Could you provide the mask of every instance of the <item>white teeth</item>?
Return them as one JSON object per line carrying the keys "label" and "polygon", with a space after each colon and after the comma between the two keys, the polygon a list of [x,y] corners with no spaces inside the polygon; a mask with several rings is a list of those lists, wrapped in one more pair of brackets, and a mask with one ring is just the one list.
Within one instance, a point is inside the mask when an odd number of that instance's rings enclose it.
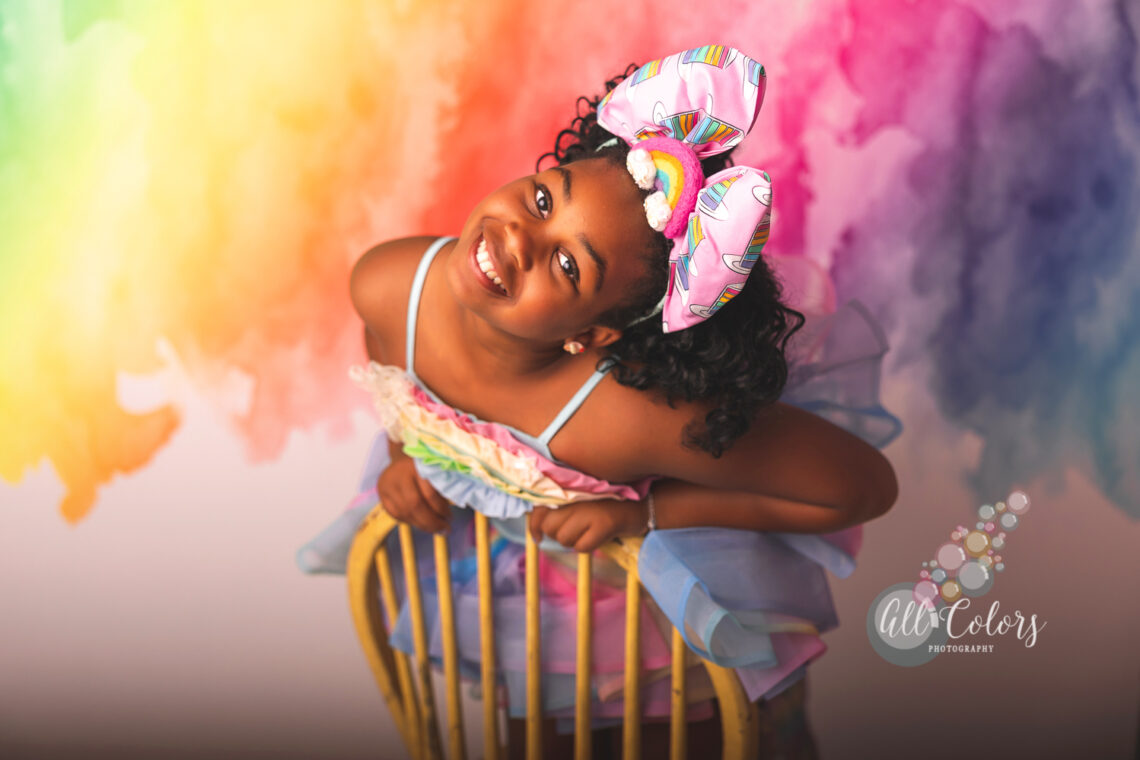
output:
{"label": "white teeth", "polygon": [[500,277],[493,269],[491,259],[486,249],[486,243],[485,239],[481,239],[477,249],[477,262],[482,272],[497,285],[502,287],[502,281]]}

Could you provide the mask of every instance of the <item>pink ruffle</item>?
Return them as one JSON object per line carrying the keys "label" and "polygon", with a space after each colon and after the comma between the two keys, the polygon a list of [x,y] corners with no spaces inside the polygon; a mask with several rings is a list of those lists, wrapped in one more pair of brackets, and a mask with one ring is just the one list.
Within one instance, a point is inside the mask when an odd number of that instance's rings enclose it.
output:
{"label": "pink ruffle", "polygon": [[640,500],[645,497],[654,478],[648,477],[630,484],[614,484],[587,475],[577,470],[558,465],[515,438],[509,430],[495,423],[475,421],[470,417],[460,413],[452,407],[433,400],[418,384],[412,383],[412,397],[418,405],[442,419],[452,422],[466,432],[489,439],[512,454],[528,458],[535,462],[540,471],[566,489],[580,492],[605,495],[628,500]]}

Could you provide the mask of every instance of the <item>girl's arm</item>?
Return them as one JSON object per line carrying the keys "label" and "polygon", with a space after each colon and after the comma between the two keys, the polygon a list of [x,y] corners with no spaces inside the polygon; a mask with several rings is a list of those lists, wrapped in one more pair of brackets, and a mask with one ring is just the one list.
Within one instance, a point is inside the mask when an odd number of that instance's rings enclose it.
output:
{"label": "girl's arm", "polygon": [[[397,519],[406,522],[424,531],[434,533],[446,530],[450,513],[448,502],[425,480],[419,476],[414,467],[414,462],[404,453],[401,441],[389,438],[388,443],[390,461],[377,480],[377,496],[384,510]],[[373,331],[366,325],[364,329],[364,341],[367,354],[370,359],[382,364],[385,360],[383,346]]]}
{"label": "girl's arm", "polygon": [[[661,474],[667,478],[654,484],[653,493],[658,528],[723,527],[762,531],[827,533],[871,520],[889,510],[898,497],[898,484],[891,463],[874,447],[817,415],[780,402],[761,413],[752,427],[719,458],[680,445],[682,429],[697,411],[694,404],[680,404],[674,409],[657,407],[651,414],[644,408],[632,410],[630,419],[617,419],[612,428],[623,452],[634,452],[639,470]],[[590,551],[614,536],[642,534],[648,517],[646,502],[584,502],[554,510],[539,509],[532,513],[530,525],[534,534],[545,534],[580,551]]]}
{"label": "girl's arm", "polygon": [[[421,239],[413,238],[393,241],[376,246],[364,255],[355,266],[350,283],[350,292],[354,306],[364,323],[364,344],[368,358],[381,364],[403,361],[403,340],[409,284],[420,254],[426,246]],[[433,533],[446,530],[450,513],[449,503],[415,471],[413,460],[403,452],[402,441],[388,439],[390,463],[377,479],[377,492],[380,503],[389,514],[422,530]]]}
{"label": "girl's arm", "polygon": [[[677,480],[663,480],[655,483],[652,488],[657,528],[719,527],[761,531],[811,533],[827,533],[855,525],[881,515],[894,503],[894,497],[884,500],[888,507],[859,516],[857,512],[749,491],[729,491]],[[605,500],[572,504],[556,510],[540,507],[531,512],[528,524],[537,541],[544,534],[577,551],[591,551],[615,536],[639,536],[645,532],[648,522],[647,502]],[[892,469],[890,474],[891,490],[898,493]]]}
{"label": "girl's arm", "polygon": [[658,414],[643,427],[644,466],[679,483],[662,484],[654,496],[660,527],[711,525],[749,529],[813,533],[834,531],[874,519],[889,510],[898,497],[897,479],[889,460],[870,444],[817,415],[788,404],[778,403],[763,410],[749,429],[717,459],[706,452],[677,445],[684,425],[693,417],[693,405],[678,405],[677,414]]}
{"label": "girl's arm", "polygon": [[[744,491],[727,491],[670,479],[654,486],[654,496],[657,528],[672,528],[713,526],[763,531],[810,533],[828,533],[865,522],[886,512],[894,502],[894,497],[884,500],[882,509],[862,511],[812,503],[797,499]],[[888,487],[897,495],[897,483]],[[895,483],[892,470],[891,483]]]}

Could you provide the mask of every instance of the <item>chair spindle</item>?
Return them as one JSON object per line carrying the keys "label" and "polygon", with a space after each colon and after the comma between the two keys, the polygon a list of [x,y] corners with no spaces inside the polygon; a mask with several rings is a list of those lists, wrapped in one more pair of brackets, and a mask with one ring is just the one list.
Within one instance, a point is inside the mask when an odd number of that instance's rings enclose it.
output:
{"label": "chair spindle", "polygon": [[592,658],[592,552],[582,552],[577,555],[577,627],[575,725],[575,760],[591,760],[591,680]]}
{"label": "chair spindle", "polygon": [[626,568],[626,610],[624,700],[623,733],[623,760],[640,760],[641,756],[640,655],[640,583],[635,562]]}
{"label": "chair spindle", "polygon": [[404,568],[407,599],[410,607],[421,713],[421,756],[431,760],[438,760],[442,756],[438,721],[435,708],[422,596],[417,568],[412,527],[406,523],[401,523],[398,528]]}
{"label": "chair spindle", "polygon": [[447,733],[451,760],[466,760],[465,736],[461,700],[458,653],[453,595],[450,570],[450,559],[447,538],[444,534],[436,534],[433,538],[443,650],[443,657],[447,710]]}
{"label": "chair spindle", "polygon": [[497,691],[495,671],[496,666],[493,612],[492,579],[488,518],[483,513],[475,513],[477,576],[479,595],[481,663],[481,683],[483,706],[484,760],[498,760],[500,754]]}
{"label": "chair spindle", "polygon": [[538,553],[537,544],[528,529],[526,533],[525,557],[526,648],[527,664],[526,680],[527,696],[526,731],[526,760],[542,760],[541,656],[540,611]]}
{"label": "chair spindle", "polygon": [[687,732],[686,709],[687,704],[685,659],[686,645],[679,631],[675,627],[672,632],[672,669],[670,732],[670,760],[685,760],[687,748]]}
{"label": "chair spindle", "polygon": [[[398,684],[403,703],[403,720],[397,722],[408,748],[420,747],[420,729],[421,725],[420,712],[412,679],[412,672],[409,655],[397,649],[394,653]],[[375,554],[375,567],[379,577],[381,593],[389,625],[394,627],[399,615],[399,606],[396,600],[395,586],[387,550],[382,542]],[[391,632],[386,631],[385,639]]]}

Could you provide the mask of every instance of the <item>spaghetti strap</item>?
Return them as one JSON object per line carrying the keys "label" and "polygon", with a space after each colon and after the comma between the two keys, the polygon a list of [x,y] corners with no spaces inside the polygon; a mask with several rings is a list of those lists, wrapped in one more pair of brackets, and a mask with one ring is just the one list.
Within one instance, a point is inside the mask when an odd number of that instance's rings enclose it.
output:
{"label": "spaghetti strap", "polygon": [[443,245],[456,238],[444,236],[433,242],[425,252],[417,268],[409,296],[406,329],[405,358],[406,371],[410,375],[417,378],[414,369],[414,361],[416,330],[416,323],[421,295],[427,272],[433,259]]}
{"label": "spaghetti strap", "polygon": [[579,408],[592,391],[610,370],[614,364],[612,360],[606,362],[604,367],[596,370],[584,383],[540,435],[537,440],[549,449],[549,443],[556,434]]}

